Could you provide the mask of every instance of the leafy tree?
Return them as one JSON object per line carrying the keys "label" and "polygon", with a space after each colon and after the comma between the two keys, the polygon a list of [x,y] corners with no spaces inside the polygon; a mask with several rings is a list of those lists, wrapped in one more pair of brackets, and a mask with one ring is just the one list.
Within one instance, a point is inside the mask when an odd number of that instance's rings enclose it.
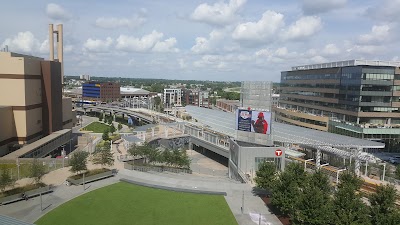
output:
{"label": "leafy tree", "polygon": [[110,126],[110,132],[113,134],[116,130],[115,126],[112,124]]}
{"label": "leafy tree", "polygon": [[277,172],[275,163],[271,162],[264,162],[260,164],[257,172],[256,173],[255,181],[257,186],[258,187],[267,190],[272,190],[273,187],[277,177]]}
{"label": "leafy tree", "polygon": [[190,168],[190,161],[189,157],[186,152],[185,150],[176,149],[174,150],[173,151],[173,158],[175,158],[175,165],[181,168]]}
{"label": "leafy tree", "polygon": [[344,172],[340,177],[340,181],[337,192],[334,194],[333,207],[333,211],[335,215],[334,220],[335,224],[354,225],[358,225],[370,224],[368,213],[368,209],[363,202],[361,198],[361,194],[358,191],[362,184],[362,180],[352,173],[348,172]]}
{"label": "leafy tree", "polygon": [[162,161],[163,162],[169,166],[173,165],[172,150],[168,149],[165,149],[161,154],[160,156]]}
{"label": "leafy tree", "polygon": [[4,191],[6,187],[14,185],[15,182],[11,177],[9,170],[6,168],[2,168],[0,174],[0,189],[2,192]]}
{"label": "leafy tree", "polygon": [[92,157],[91,162],[92,160],[93,164],[102,165],[103,167],[108,166],[113,166],[114,164],[114,158],[113,153],[111,150],[111,143],[107,141],[101,145],[97,145],[93,154]]}
{"label": "leafy tree", "polygon": [[29,177],[34,178],[35,183],[39,183],[42,178],[46,173],[45,170],[45,166],[35,158],[32,162],[30,166],[30,171]]}
{"label": "leafy tree", "polygon": [[296,210],[293,216],[293,224],[301,224],[318,225],[333,224],[333,209],[332,200],[330,196],[331,188],[328,177],[319,170],[314,173],[315,174],[308,175],[306,181],[307,185],[303,186],[299,201],[297,204]]}
{"label": "leafy tree", "polygon": [[380,225],[396,225],[400,224],[400,213],[395,204],[396,198],[396,189],[391,185],[381,185],[376,188],[376,192],[370,195],[369,199],[371,206],[371,220],[373,224]]}
{"label": "leafy tree", "polygon": [[104,133],[103,131],[102,138],[105,142],[106,141],[110,140],[109,136],[109,132],[107,131],[105,131]]}
{"label": "leafy tree", "polygon": [[109,125],[111,125],[113,121],[112,117],[109,117],[108,122]]}
{"label": "leafy tree", "polygon": [[98,119],[99,117],[99,121],[102,121],[103,119],[103,115],[104,114],[100,113]]}
{"label": "leafy tree", "polygon": [[77,151],[73,153],[70,159],[69,163],[71,167],[70,171],[75,173],[79,173],[82,171],[88,170],[87,169],[87,159],[89,155],[89,153],[82,151]]}
{"label": "leafy tree", "polygon": [[118,123],[118,130],[121,130],[123,127],[121,123]]}
{"label": "leafy tree", "polygon": [[395,172],[396,179],[399,179],[400,181],[400,165],[397,165]]}
{"label": "leafy tree", "polygon": [[305,186],[306,174],[303,167],[297,163],[290,163],[280,175],[273,190],[273,197],[271,203],[277,207],[281,212],[288,216],[293,217],[294,214],[297,207],[298,202],[300,201],[301,189]]}

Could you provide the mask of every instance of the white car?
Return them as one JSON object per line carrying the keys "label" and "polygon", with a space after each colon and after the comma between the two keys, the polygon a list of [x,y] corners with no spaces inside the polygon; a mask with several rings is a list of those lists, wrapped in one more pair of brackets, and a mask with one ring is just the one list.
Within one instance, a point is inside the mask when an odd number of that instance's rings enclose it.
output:
{"label": "white car", "polygon": [[389,162],[395,164],[400,164],[400,156],[394,156],[389,158]]}

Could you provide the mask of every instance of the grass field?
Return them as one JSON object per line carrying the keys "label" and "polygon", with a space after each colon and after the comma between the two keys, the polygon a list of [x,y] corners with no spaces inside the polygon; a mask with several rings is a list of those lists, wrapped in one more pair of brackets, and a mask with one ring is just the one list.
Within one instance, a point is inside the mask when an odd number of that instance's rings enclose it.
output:
{"label": "grass field", "polygon": [[82,128],[82,130],[89,131],[93,131],[95,133],[102,133],[106,131],[106,130],[110,130],[110,126],[104,124],[99,122],[93,122],[86,126],[87,127]]}
{"label": "grass field", "polygon": [[37,225],[65,225],[69,224],[80,225],[103,225],[116,224],[123,225],[127,224],[131,225],[135,224],[142,225],[154,224],[171,225],[212,225],[217,224],[226,225],[237,224],[237,223],[223,196],[184,193],[162,190],[144,187],[121,182],[85,194],[70,201],[51,211],[36,222]]}

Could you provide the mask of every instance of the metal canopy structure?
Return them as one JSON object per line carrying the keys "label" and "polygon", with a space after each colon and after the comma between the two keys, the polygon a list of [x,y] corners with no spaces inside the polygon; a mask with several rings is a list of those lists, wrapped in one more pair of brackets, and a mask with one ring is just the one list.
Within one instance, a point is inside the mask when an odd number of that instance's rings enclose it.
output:
{"label": "metal canopy structure", "polygon": [[[274,141],[288,144],[298,144],[317,149],[337,155],[341,157],[348,158],[354,156],[354,154],[351,150],[352,148],[357,149],[372,149],[370,148],[378,149],[382,149],[385,145],[382,143],[356,138],[306,128],[275,122],[272,123],[272,133]],[[233,137],[236,135],[235,126],[235,114],[221,111],[191,106],[186,106],[185,108],[187,112],[200,122],[211,129],[227,135]],[[368,156],[359,156],[361,160],[368,160]]]}

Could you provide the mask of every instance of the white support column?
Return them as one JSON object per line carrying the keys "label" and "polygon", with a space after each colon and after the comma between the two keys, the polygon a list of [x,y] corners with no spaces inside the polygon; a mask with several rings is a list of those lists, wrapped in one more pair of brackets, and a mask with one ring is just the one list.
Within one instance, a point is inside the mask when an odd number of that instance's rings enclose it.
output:
{"label": "white support column", "polygon": [[152,129],[152,139],[154,137],[155,133],[155,128],[154,127],[150,128]]}
{"label": "white support column", "polygon": [[321,150],[317,148],[316,153],[316,167],[319,168],[320,166],[321,154]]}
{"label": "white support column", "polygon": [[360,158],[359,158],[361,154],[362,150],[362,148],[360,147],[358,147],[355,153],[355,174],[358,176],[362,175],[360,174],[360,170],[361,166]]}

